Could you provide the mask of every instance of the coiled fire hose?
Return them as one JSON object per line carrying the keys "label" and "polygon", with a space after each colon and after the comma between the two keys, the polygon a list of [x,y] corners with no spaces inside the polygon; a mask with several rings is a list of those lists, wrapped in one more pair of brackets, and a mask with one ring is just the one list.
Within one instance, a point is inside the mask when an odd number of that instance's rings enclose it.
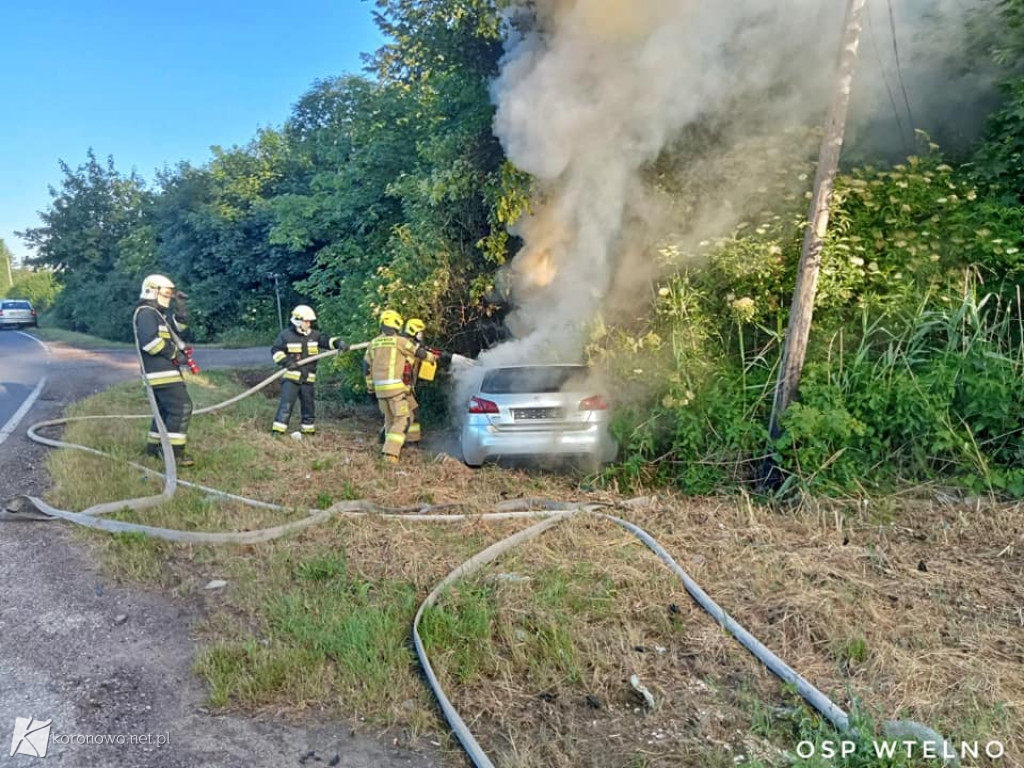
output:
{"label": "coiled fire hose", "polygon": [[[138,533],[169,541],[199,544],[251,544],[268,541],[323,522],[335,515],[368,516],[409,521],[450,522],[468,519],[498,519],[543,518],[539,523],[497,542],[456,568],[432,590],[418,608],[412,627],[415,650],[429,684],[443,714],[476,768],[495,768],[446,695],[433,670],[418,630],[425,611],[434,605],[448,587],[463,577],[471,575],[513,548],[534,539],[561,522],[579,514],[591,514],[616,524],[635,536],[680,578],[691,597],[739,642],[783,682],[793,685],[802,698],[841,733],[852,734],[849,715],[781,660],[716,604],[686,573],[650,534],[626,520],[597,511],[609,505],[552,502],[545,500],[519,500],[496,505],[493,512],[477,514],[438,513],[454,505],[435,505],[407,508],[384,508],[364,500],[338,502],[326,510],[310,509],[306,518],[269,528],[243,532],[201,532],[177,530],[104,519],[102,515],[126,509],[141,511],[161,504],[173,497],[178,485],[199,490],[216,497],[259,508],[288,512],[288,508],[178,479],[175,459],[164,420],[160,416],[152,387],[143,375],[151,414],[68,417],[35,423],[26,431],[30,440],[51,447],[77,450],[113,459],[104,451],[40,436],[39,430],[79,421],[106,419],[154,419],[159,431],[165,470],[163,474],[131,461],[125,463],[149,475],[165,478],[164,490],[158,495],[97,504],[79,512],[58,509],[36,497],[21,495],[6,501],[0,511],[0,521],[66,521],[112,533]],[[948,742],[934,730],[913,721],[884,721],[883,730],[888,736],[909,738],[943,747],[943,754],[951,754]],[[248,390],[225,401],[193,411],[193,415],[211,414],[249,397],[286,374],[283,368]],[[333,350],[299,360],[300,365],[339,354],[340,350]],[[369,343],[352,344],[346,351],[365,349]],[[136,349],[142,371],[142,356],[136,333]],[[956,756],[944,762],[959,765]],[[614,506],[629,507],[629,502]]]}

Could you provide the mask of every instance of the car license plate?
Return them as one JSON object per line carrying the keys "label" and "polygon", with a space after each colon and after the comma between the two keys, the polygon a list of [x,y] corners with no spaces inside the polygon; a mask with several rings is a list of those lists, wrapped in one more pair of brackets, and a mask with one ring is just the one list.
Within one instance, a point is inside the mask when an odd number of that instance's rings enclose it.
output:
{"label": "car license plate", "polygon": [[558,408],[521,408],[517,409],[512,409],[513,418],[516,420],[528,420],[557,419],[562,418],[563,414],[562,409]]}

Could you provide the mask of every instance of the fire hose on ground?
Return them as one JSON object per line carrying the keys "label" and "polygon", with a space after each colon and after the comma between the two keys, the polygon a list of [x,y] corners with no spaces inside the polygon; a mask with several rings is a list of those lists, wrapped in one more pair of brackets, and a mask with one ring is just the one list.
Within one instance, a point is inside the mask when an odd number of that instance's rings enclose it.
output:
{"label": "fire hose on ground", "polygon": [[[389,509],[364,500],[338,502],[327,509],[308,509],[306,517],[269,528],[242,532],[209,532],[185,531],[105,519],[104,515],[127,509],[141,511],[171,500],[179,485],[219,498],[257,508],[284,512],[295,511],[282,505],[249,498],[179,479],[168,432],[159,412],[151,384],[145,382],[150,414],[68,417],[35,423],[26,431],[30,440],[50,447],[76,450],[107,458],[115,457],[96,449],[41,436],[39,430],[79,421],[110,419],[154,419],[159,432],[164,464],[163,474],[135,462],[126,462],[130,467],[165,480],[161,494],[97,504],[79,512],[58,509],[36,497],[21,495],[6,501],[0,511],[0,521],[51,521],[60,519],[110,533],[136,533],[174,542],[197,544],[254,544],[272,540],[324,522],[337,515],[350,517],[373,516],[381,519],[426,522],[452,522],[470,519],[500,520],[542,518],[537,524],[497,542],[456,568],[432,590],[418,608],[412,627],[414,647],[428,683],[446,719],[476,768],[495,768],[444,692],[433,670],[418,629],[425,611],[436,603],[448,586],[474,573],[512,549],[535,538],[556,525],[579,514],[590,514],[619,526],[640,540],[680,579],[690,596],[743,646],[782,681],[793,686],[802,698],[840,733],[855,735],[849,715],[768,649],[715,603],[688,575],[652,536],[631,522],[599,511],[611,505],[555,502],[547,500],[517,500],[495,505],[494,511],[476,514],[441,513],[459,505],[433,505]],[[883,730],[888,737],[912,739],[942,749],[943,754],[952,754],[947,741],[935,731],[915,721],[884,721]],[[288,373],[284,368],[244,392],[222,402],[193,411],[193,415],[215,413],[255,394]],[[301,365],[339,354],[341,350],[332,350],[297,361]],[[345,351],[365,349],[369,344],[360,342]],[[960,764],[955,756],[945,760],[945,764]],[[143,357],[135,339],[141,370]],[[629,508],[629,502],[611,506]]]}

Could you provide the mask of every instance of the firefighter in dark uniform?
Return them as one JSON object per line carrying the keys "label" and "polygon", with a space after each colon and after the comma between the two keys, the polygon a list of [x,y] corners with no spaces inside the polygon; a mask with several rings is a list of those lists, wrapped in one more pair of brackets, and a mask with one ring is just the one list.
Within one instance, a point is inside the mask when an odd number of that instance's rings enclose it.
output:
{"label": "firefighter in dark uniform", "polygon": [[[187,313],[184,303],[184,294],[179,293],[170,278],[154,274],[146,277],[143,282],[139,301],[134,312],[133,323],[142,360],[143,374],[147,383],[153,390],[160,416],[167,430],[177,466],[193,466],[194,460],[186,454],[187,431],[193,407],[180,367],[187,362],[185,352],[186,346],[181,337],[186,328]],[[158,426],[154,418],[147,435],[147,453],[156,456],[161,454]],[[171,308],[172,299],[175,305]]]}
{"label": "firefighter in dark uniform", "polygon": [[[301,419],[300,431],[304,435],[315,435],[315,385],[318,360],[300,366],[297,361],[331,350],[345,351],[349,347],[340,337],[323,337],[320,331],[311,327],[317,316],[311,307],[299,304],[291,313],[291,327],[280,332],[271,349],[273,359],[276,364],[289,368],[283,378],[280,402],[272,427],[272,433],[278,435],[286,433],[296,399],[300,401]],[[321,348],[321,342],[326,342],[325,348]]]}

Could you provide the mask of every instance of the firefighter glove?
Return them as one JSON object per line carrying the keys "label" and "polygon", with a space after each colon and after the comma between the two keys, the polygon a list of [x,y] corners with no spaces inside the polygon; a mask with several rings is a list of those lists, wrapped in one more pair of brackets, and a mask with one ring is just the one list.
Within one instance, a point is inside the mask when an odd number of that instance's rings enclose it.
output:
{"label": "firefighter glove", "polygon": [[174,297],[174,314],[183,321],[187,319],[188,315],[188,311],[186,303],[187,295],[179,290]]}
{"label": "firefighter glove", "polygon": [[337,350],[343,352],[349,349],[349,345],[341,339],[338,338],[333,340],[332,348]]}
{"label": "firefighter glove", "polygon": [[298,363],[299,358],[295,357],[289,357],[286,366],[288,370],[293,371],[300,369],[299,362]]}
{"label": "firefighter glove", "polygon": [[446,351],[442,351],[439,356],[440,363],[444,366],[448,366],[452,363],[453,353]]}

